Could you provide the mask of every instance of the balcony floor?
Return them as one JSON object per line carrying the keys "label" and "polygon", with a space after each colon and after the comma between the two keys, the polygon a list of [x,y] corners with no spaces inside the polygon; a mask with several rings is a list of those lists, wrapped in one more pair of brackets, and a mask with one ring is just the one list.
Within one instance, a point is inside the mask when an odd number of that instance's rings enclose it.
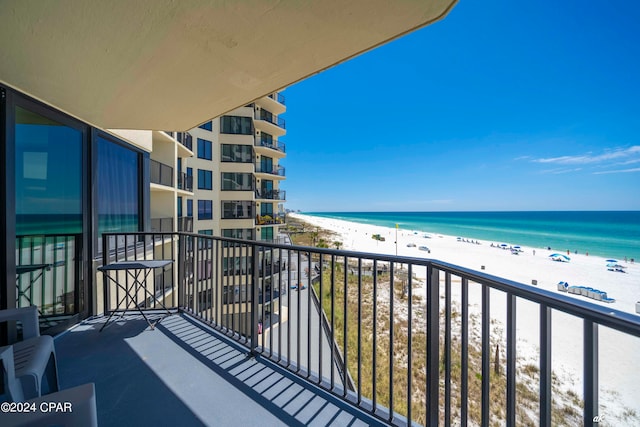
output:
{"label": "balcony floor", "polygon": [[130,315],[110,325],[102,332],[98,332],[105,319],[101,317],[88,320],[57,337],[55,341],[61,389],[91,382],[96,384],[98,419],[100,426],[203,425],[250,425],[273,426],[296,425],[381,425],[378,421],[350,406],[321,389],[263,358],[250,358],[245,348],[186,314],[182,313],[166,317],[152,331],[141,316]]}

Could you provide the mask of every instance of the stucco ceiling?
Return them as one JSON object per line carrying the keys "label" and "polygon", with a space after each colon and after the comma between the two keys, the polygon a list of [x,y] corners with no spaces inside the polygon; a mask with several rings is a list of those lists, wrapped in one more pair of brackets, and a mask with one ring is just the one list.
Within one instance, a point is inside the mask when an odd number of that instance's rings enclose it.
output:
{"label": "stucco ceiling", "polygon": [[256,0],[118,0],[98,1],[76,0],[1,0],[0,5],[0,81],[94,125],[105,128],[185,130],[298,81],[397,37],[442,18],[453,6],[456,0],[289,0],[276,1]]}

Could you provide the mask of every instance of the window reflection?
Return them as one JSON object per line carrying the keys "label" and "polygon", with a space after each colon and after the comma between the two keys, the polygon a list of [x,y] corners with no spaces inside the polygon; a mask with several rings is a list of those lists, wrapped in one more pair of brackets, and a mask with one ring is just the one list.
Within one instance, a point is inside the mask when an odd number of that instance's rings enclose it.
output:
{"label": "window reflection", "polygon": [[16,235],[51,234],[73,234],[82,232],[82,132],[38,114],[16,106],[15,138],[16,226]]}
{"label": "window reflection", "polygon": [[65,316],[80,312],[84,306],[84,299],[78,282],[79,262],[82,246],[82,170],[83,132],[25,108],[15,106],[15,186],[16,228],[16,307],[36,305],[45,330],[50,325],[48,318],[52,316]]}

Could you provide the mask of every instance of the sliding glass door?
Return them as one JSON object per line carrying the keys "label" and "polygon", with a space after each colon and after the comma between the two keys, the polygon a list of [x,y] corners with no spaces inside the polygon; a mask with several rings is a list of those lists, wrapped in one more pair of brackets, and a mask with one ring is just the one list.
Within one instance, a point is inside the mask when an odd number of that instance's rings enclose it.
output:
{"label": "sliding glass door", "polygon": [[80,283],[82,263],[84,222],[83,207],[85,203],[83,196],[83,164],[87,139],[86,127],[35,103],[19,100],[13,107],[13,120],[15,141],[15,216],[16,254],[16,307],[37,305],[45,328],[85,310],[84,290]]}

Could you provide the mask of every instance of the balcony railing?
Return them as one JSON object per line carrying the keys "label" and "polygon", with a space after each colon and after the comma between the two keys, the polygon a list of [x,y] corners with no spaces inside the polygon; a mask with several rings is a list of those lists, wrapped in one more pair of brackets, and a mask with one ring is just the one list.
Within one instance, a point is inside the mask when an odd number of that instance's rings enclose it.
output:
{"label": "balcony railing", "polygon": [[178,217],[178,231],[181,232],[193,232],[193,217]]}
{"label": "balcony railing", "polygon": [[278,141],[268,140],[263,140],[259,137],[261,136],[256,136],[255,141],[255,146],[260,146],[265,147],[282,152],[286,152],[286,145],[283,143]]}
{"label": "balcony railing", "polygon": [[284,105],[286,105],[286,100],[285,96],[280,93],[273,93],[268,96],[281,104]]}
{"label": "balcony railing", "polygon": [[193,176],[187,175],[187,174],[183,172],[179,172],[177,176],[178,178],[178,189],[184,190],[187,191],[193,191]]}
{"label": "balcony railing", "polygon": [[61,320],[77,314],[85,310],[85,302],[82,296],[84,291],[82,283],[82,234],[50,234],[48,235],[22,235],[16,237],[16,307],[38,306],[42,330],[56,325]]}
{"label": "balcony railing", "polygon": [[286,216],[283,214],[267,214],[263,215],[256,215],[256,225],[265,225],[284,224],[286,220]]}
{"label": "balcony railing", "polygon": [[151,232],[155,233],[162,232],[170,232],[175,231],[173,227],[173,218],[169,217],[164,218],[151,218]]}
{"label": "balcony railing", "polygon": [[162,163],[152,159],[150,161],[150,181],[153,183],[162,185],[170,187],[173,187],[173,168],[170,166]]}
{"label": "balcony railing", "polygon": [[255,164],[255,173],[265,173],[280,176],[285,176],[285,167],[278,165],[264,164],[257,161]]}
{"label": "balcony railing", "polygon": [[286,129],[285,119],[280,117],[275,116],[269,112],[262,109],[255,112],[255,119],[259,120],[263,120],[275,125],[283,129]]}
{"label": "balcony railing", "polygon": [[[627,313],[435,260],[275,244],[173,232],[175,247],[160,253],[152,242],[165,236],[137,233],[127,235],[104,235],[104,262],[153,258],[172,259],[177,281],[166,285],[175,290],[165,303],[189,313],[235,340],[253,355],[258,355],[351,405],[387,423],[401,425],[491,425],[589,425],[603,412],[598,398],[607,392],[600,389],[602,343],[613,342],[625,350],[631,341],[636,349],[640,335],[640,317]],[[561,356],[551,348],[562,332],[582,335],[582,346],[571,349],[582,363],[562,367],[558,362]],[[536,313],[538,321],[518,326],[516,311]],[[285,274],[264,276],[267,263]],[[571,378],[565,384],[558,371],[571,368]],[[523,342],[522,333],[535,335],[534,346]],[[124,242],[127,247],[107,247],[108,242]],[[154,304],[140,300],[140,307],[154,308]],[[637,372],[625,372],[637,381]],[[105,290],[104,302],[112,301]],[[236,296],[223,298],[224,291]]]}
{"label": "balcony railing", "polygon": [[176,139],[177,140],[183,145],[187,148],[192,151],[193,143],[192,145],[193,140],[192,135],[187,132],[177,132]]}
{"label": "balcony railing", "polygon": [[282,190],[274,190],[258,189],[255,193],[257,199],[278,200],[282,201],[286,200],[286,191]]}
{"label": "balcony railing", "polygon": [[173,138],[174,138],[183,145],[190,150],[192,150],[192,136],[187,132],[164,131],[167,135]]}

